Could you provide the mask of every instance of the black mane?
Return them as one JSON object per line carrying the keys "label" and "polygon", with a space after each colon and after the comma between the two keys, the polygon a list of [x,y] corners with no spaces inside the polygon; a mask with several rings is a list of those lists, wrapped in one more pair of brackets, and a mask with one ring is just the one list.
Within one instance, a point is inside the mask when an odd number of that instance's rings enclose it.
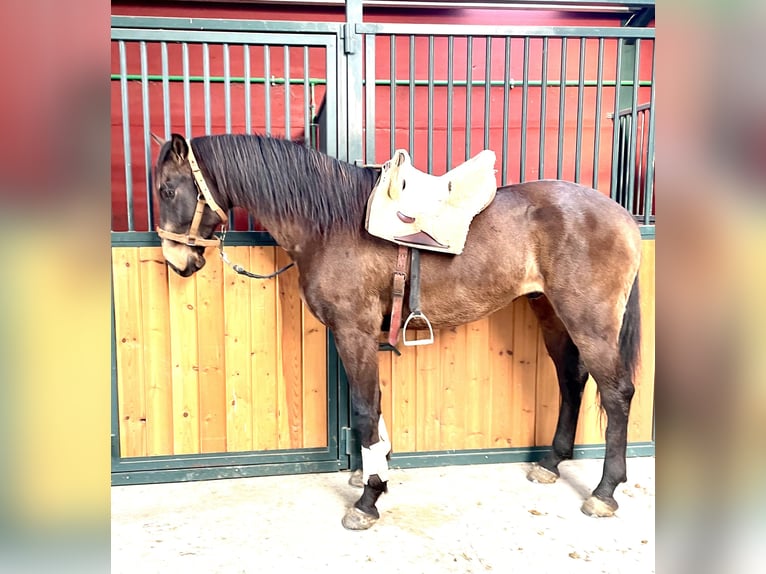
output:
{"label": "black mane", "polygon": [[367,201],[378,174],[374,169],[356,167],[289,140],[256,135],[237,135],[227,134],[194,138],[190,143],[202,168],[231,203],[252,211],[256,217],[270,218],[278,223],[299,221],[321,236],[334,228],[358,232],[362,230]]}

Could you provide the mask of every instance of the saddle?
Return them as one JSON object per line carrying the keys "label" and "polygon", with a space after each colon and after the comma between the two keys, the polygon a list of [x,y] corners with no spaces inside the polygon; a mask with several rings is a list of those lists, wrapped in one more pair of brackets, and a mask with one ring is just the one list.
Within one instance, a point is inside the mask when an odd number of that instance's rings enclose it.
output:
{"label": "saddle", "polygon": [[485,150],[441,176],[434,176],[420,171],[412,165],[410,156],[406,150],[401,149],[396,151],[393,157],[383,164],[381,174],[368,199],[366,218],[366,228],[370,234],[404,246],[452,254],[462,253],[470,224],[473,218],[490,204],[496,194],[495,165],[496,156],[492,150]]}

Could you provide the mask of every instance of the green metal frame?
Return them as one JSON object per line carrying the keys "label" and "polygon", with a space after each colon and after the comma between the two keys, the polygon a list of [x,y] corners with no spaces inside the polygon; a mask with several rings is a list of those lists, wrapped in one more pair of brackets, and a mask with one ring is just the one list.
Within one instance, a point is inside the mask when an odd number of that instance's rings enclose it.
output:
{"label": "green metal frame", "polygon": [[[323,151],[345,161],[360,162],[374,157],[374,139],[368,129],[365,142],[362,91],[365,83],[385,84],[391,80],[376,80],[367,60],[367,75],[363,75],[365,52],[361,49],[364,34],[423,34],[422,26],[405,24],[374,24],[362,23],[362,0],[350,0],[346,5],[346,22],[293,22],[112,16],[112,39],[131,41],[258,43],[305,45],[324,45],[315,35],[333,36],[333,53],[337,100],[332,109],[320,111],[326,129],[320,131]],[[358,443],[350,429],[348,385],[332,336],[328,333],[327,371],[328,375],[327,447],[307,449],[120,458],[114,306],[112,302],[112,483],[116,485],[330,471],[359,467],[361,463]],[[530,461],[538,460],[548,449],[543,447],[394,453],[390,465],[395,468]],[[630,28],[526,27],[512,27],[514,36],[604,37],[609,38],[654,38],[654,31]],[[429,25],[428,35],[506,35],[511,27],[506,26]],[[112,247],[160,246],[156,232],[112,232]],[[226,236],[226,245],[277,245],[268,233],[231,231]],[[577,445],[574,458],[599,458],[604,456],[604,445]],[[654,441],[628,444],[628,456],[652,456],[655,452]],[[655,239],[655,225],[641,225],[642,239]],[[428,82],[400,81],[404,85],[439,85],[440,80],[430,78]],[[633,88],[633,78],[624,78],[619,84],[626,89]],[[304,80],[287,78],[281,82],[300,83]],[[367,106],[366,122],[370,125],[371,108]],[[445,85],[460,85],[450,77]],[[557,86],[556,80],[545,80],[546,85]],[[571,85],[591,85],[580,80]],[[229,77],[229,83],[241,80]]]}

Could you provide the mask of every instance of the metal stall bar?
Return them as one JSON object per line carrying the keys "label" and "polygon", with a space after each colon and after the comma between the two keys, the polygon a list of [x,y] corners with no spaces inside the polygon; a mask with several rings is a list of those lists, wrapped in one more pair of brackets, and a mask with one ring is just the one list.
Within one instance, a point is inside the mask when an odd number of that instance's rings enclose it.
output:
{"label": "metal stall bar", "polygon": [[655,139],[655,89],[654,85],[655,73],[654,64],[656,60],[656,46],[653,46],[652,57],[652,85],[650,89],[650,96],[648,130],[648,145],[647,145],[644,206],[644,216],[643,221],[644,225],[651,225],[652,209],[654,201],[653,194]]}
{"label": "metal stall bar", "polygon": [[304,112],[304,145],[309,148],[311,144],[311,118],[313,115],[313,98],[310,93],[309,78],[309,50],[308,46],[303,46],[303,67],[304,71],[303,80]]}
{"label": "metal stall bar", "polygon": [[185,137],[190,140],[191,136],[191,114],[190,93],[189,70],[189,58],[188,43],[184,42],[182,44],[182,59],[183,81],[184,105],[184,115]]}
{"label": "metal stall bar", "polygon": [[231,121],[231,93],[230,70],[230,59],[229,44],[224,43],[222,47],[223,51],[224,81],[224,99],[225,121],[225,129],[226,133],[231,133],[232,122]]}
{"label": "metal stall bar", "polygon": [[466,48],[466,117],[465,140],[465,160],[470,159],[471,149],[471,106],[472,84],[472,59],[473,37],[469,35],[466,40],[467,41]]}
{"label": "metal stall bar", "polygon": [[161,44],[161,66],[162,78],[163,104],[164,140],[169,140],[171,136],[170,115],[169,75],[168,64],[168,57],[167,42],[162,41]]}
{"label": "metal stall bar", "polygon": [[207,42],[202,44],[203,56],[203,84],[204,106],[205,134],[210,135],[212,130],[211,123],[211,110],[210,67],[209,45]]}
{"label": "metal stall bar", "polygon": [[620,99],[619,94],[620,88],[619,86],[621,74],[623,46],[623,38],[618,39],[615,77],[617,80],[614,91],[614,104],[612,150],[612,175],[611,180],[610,195],[612,199],[619,202],[618,195],[618,177],[619,173],[618,166],[619,142],[620,129],[619,120],[619,113]]}
{"label": "metal stall bar", "polygon": [[604,41],[604,38],[599,38],[598,60],[597,67],[597,86],[595,116],[594,145],[593,170],[592,188],[598,189],[599,163],[601,118],[602,108],[603,86]]}
{"label": "metal stall bar", "polygon": [[144,146],[145,154],[145,172],[146,194],[147,223],[150,230],[154,228],[153,218],[152,181],[152,160],[151,145],[149,83],[147,77],[148,70],[146,42],[140,41],[140,53],[142,101]]}
{"label": "metal stall bar", "polygon": [[547,108],[548,66],[549,39],[547,36],[542,39],[543,44],[542,49],[541,93],[540,98],[540,106],[541,110],[540,115],[539,154],[538,178],[544,178],[545,141],[545,135],[547,120]]}
{"label": "metal stall bar", "polygon": [[585,72],[586,38],[582,37],[580,41],[579,66],[578,71],[579,76],[578,81],[577,108],[575,167],[574,181],[580,184],[581,174],[582,144],[583,121],[584,79]]}
{"label": "metal stall bar", "polygon": [[390,93],[390,133],[389,152],[388,157],[393,157],[396,147],[396,60],[396,36],[391,34],[390,39]]}
{"label": "metal stall bar", "polygon": [[129,231],[134,231],[133,206],[133,191],[132,172],[131,149],[130,128],[129,113],[128,94],[126,72],[127,67],[126,58],[125,45],[124,41],[119,41],[118,45],[120,66],[120,80],[122,112],[122,125],[125,167],[126,189],[127,222]]}
{"label": "metal stall bar", "polygon": [[491,96],[491,69],[492,47],[492,36],[486,36],[485,39],[486,44],[485,65],[484,92],[484,149],[490,149],[490,118]]}
{"label": "metal stall bar", "polygon": [[415,120],[414,116],[415,100],[415,34],[409,36],[409,108],[408,112],[409,126],[408,125],[409,133],[409,151],[413,164],[415,160],[415,146],[414,142]]}
{"label": "metal stall bar", "polygon": [[453,129],[453,100],[454,78],[454,36],[450,35],[448,38],[448,66],[447,89],[447,117],[446,121],[448,138],[447,138],[446,161],[446,171],[452,170],[452,141],[451,136]]}
{"label": "metal stall bar", "polygon": [[526,182],[526,139],[528,116],[527,103],[528,105],[529,81],[529,62],[530,40],[530,36],[524,36],[524,43],[523,75],[522,82],[522,103],[521,126],[520,166],[519,182]]}
{"label": "metal stall bar", "polygon": [[508,161],[508,141],[509,135],[508,131],[509,119],[510,79],[511,43],[511,39],[509,35],[504,38],[504,65],[503,88],[503,104],[502,127],[503,131],[502,146],[501,177],[501,185],[508,185],[507,173]]}
{"label": "metal stall bar", "polygon": [[635,52],[633,71],[633,81],[631,103],[631,110],[630,121],[629,142],[627,162],[627,202],[626,207],[630,213],[635,213],[634,207],[636,160],[636,135],[638,124],[638,83],[640,60],[640,39],[635,39]]}
{"label": "metal stall bar", "polygon": [[247,134],[252,133],[252,119],[251,102],[252,98],[251,89],[251,81],[250,46],[246,44],[243,47],[243,73],[245,81],[244,90],[245,114],[245,129]]}
{"label": "metal stall bar", "polygon": [[427,76],[428,102],[427,129],[427,172],[430,173],[433,171],[433,148],[434,92],[434,37],[430,34],[428,37],[428,78]]}
{"label": "metal stall bar", "polygon": [[375,124],[376,92],[375,78],[376,72],[376,52],[375,47],[376,37],[373,35],[364,35],[365,57],[365,154],[365,163],[370,164],[375,163],[375,136],[376,128]]}
{"label": "metal stall bar", "polygon": [[271,69],[270,46],[267,44],[263,46],[264,69],[265,85],[264,83],[265,92],[264,101],[265,127],[266,135],[272,136],[271,106]]}
{"label": "metal stall bar", "polygon": [[567,37],[561,38],[561,68],[559,96],[558,140],[557,161],[557,179],[563,179],[563,166],[564,146],[565,124],[566,81],[567,43]]}
{"label": "metal stall bar", "polygon": [[284,62],[284,70],[283,75],[285,79],[284,90],[284,99],[285,111],[284,115],[285,119],[285,129],[284,134],[287,139],[291,139],[290,96],[290,60],[289,45],[285,45],[283,48]]}

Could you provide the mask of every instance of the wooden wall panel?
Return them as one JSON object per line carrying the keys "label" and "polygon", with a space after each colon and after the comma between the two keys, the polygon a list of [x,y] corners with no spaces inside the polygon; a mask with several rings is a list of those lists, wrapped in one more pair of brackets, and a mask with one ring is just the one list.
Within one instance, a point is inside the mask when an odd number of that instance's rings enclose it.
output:
{"label": "wooden wall panel", "polygon": [[[295,269],[274,280],[256,281],[234,274],[211,252],[205,269],[187,280],[167,271],[159,248],[113,248],[113,271],[121,453],[130,456],[207,452],[233,452],[326,446],[327,431],[326,330],[300,302]],[[400,347],[402,356],[380,353],[381,403],[395,453],[536,446],[549,446],[555,428],[560,400],[554,367],[545,350],[539,327],[527,301],[522,299],[482,320],[436,334],[434,346]],[[654,241],[644,241],[641,271],[642,364],[632,408],[629,441],[652,441],[654,386]],[[576,444],[602,444],[606,423],[598,404],[593,380],[587,383],[576,438]],[[259,273],[269,273],[288,262],[283,250],[273,247],[228,247],[229,257]]]}

